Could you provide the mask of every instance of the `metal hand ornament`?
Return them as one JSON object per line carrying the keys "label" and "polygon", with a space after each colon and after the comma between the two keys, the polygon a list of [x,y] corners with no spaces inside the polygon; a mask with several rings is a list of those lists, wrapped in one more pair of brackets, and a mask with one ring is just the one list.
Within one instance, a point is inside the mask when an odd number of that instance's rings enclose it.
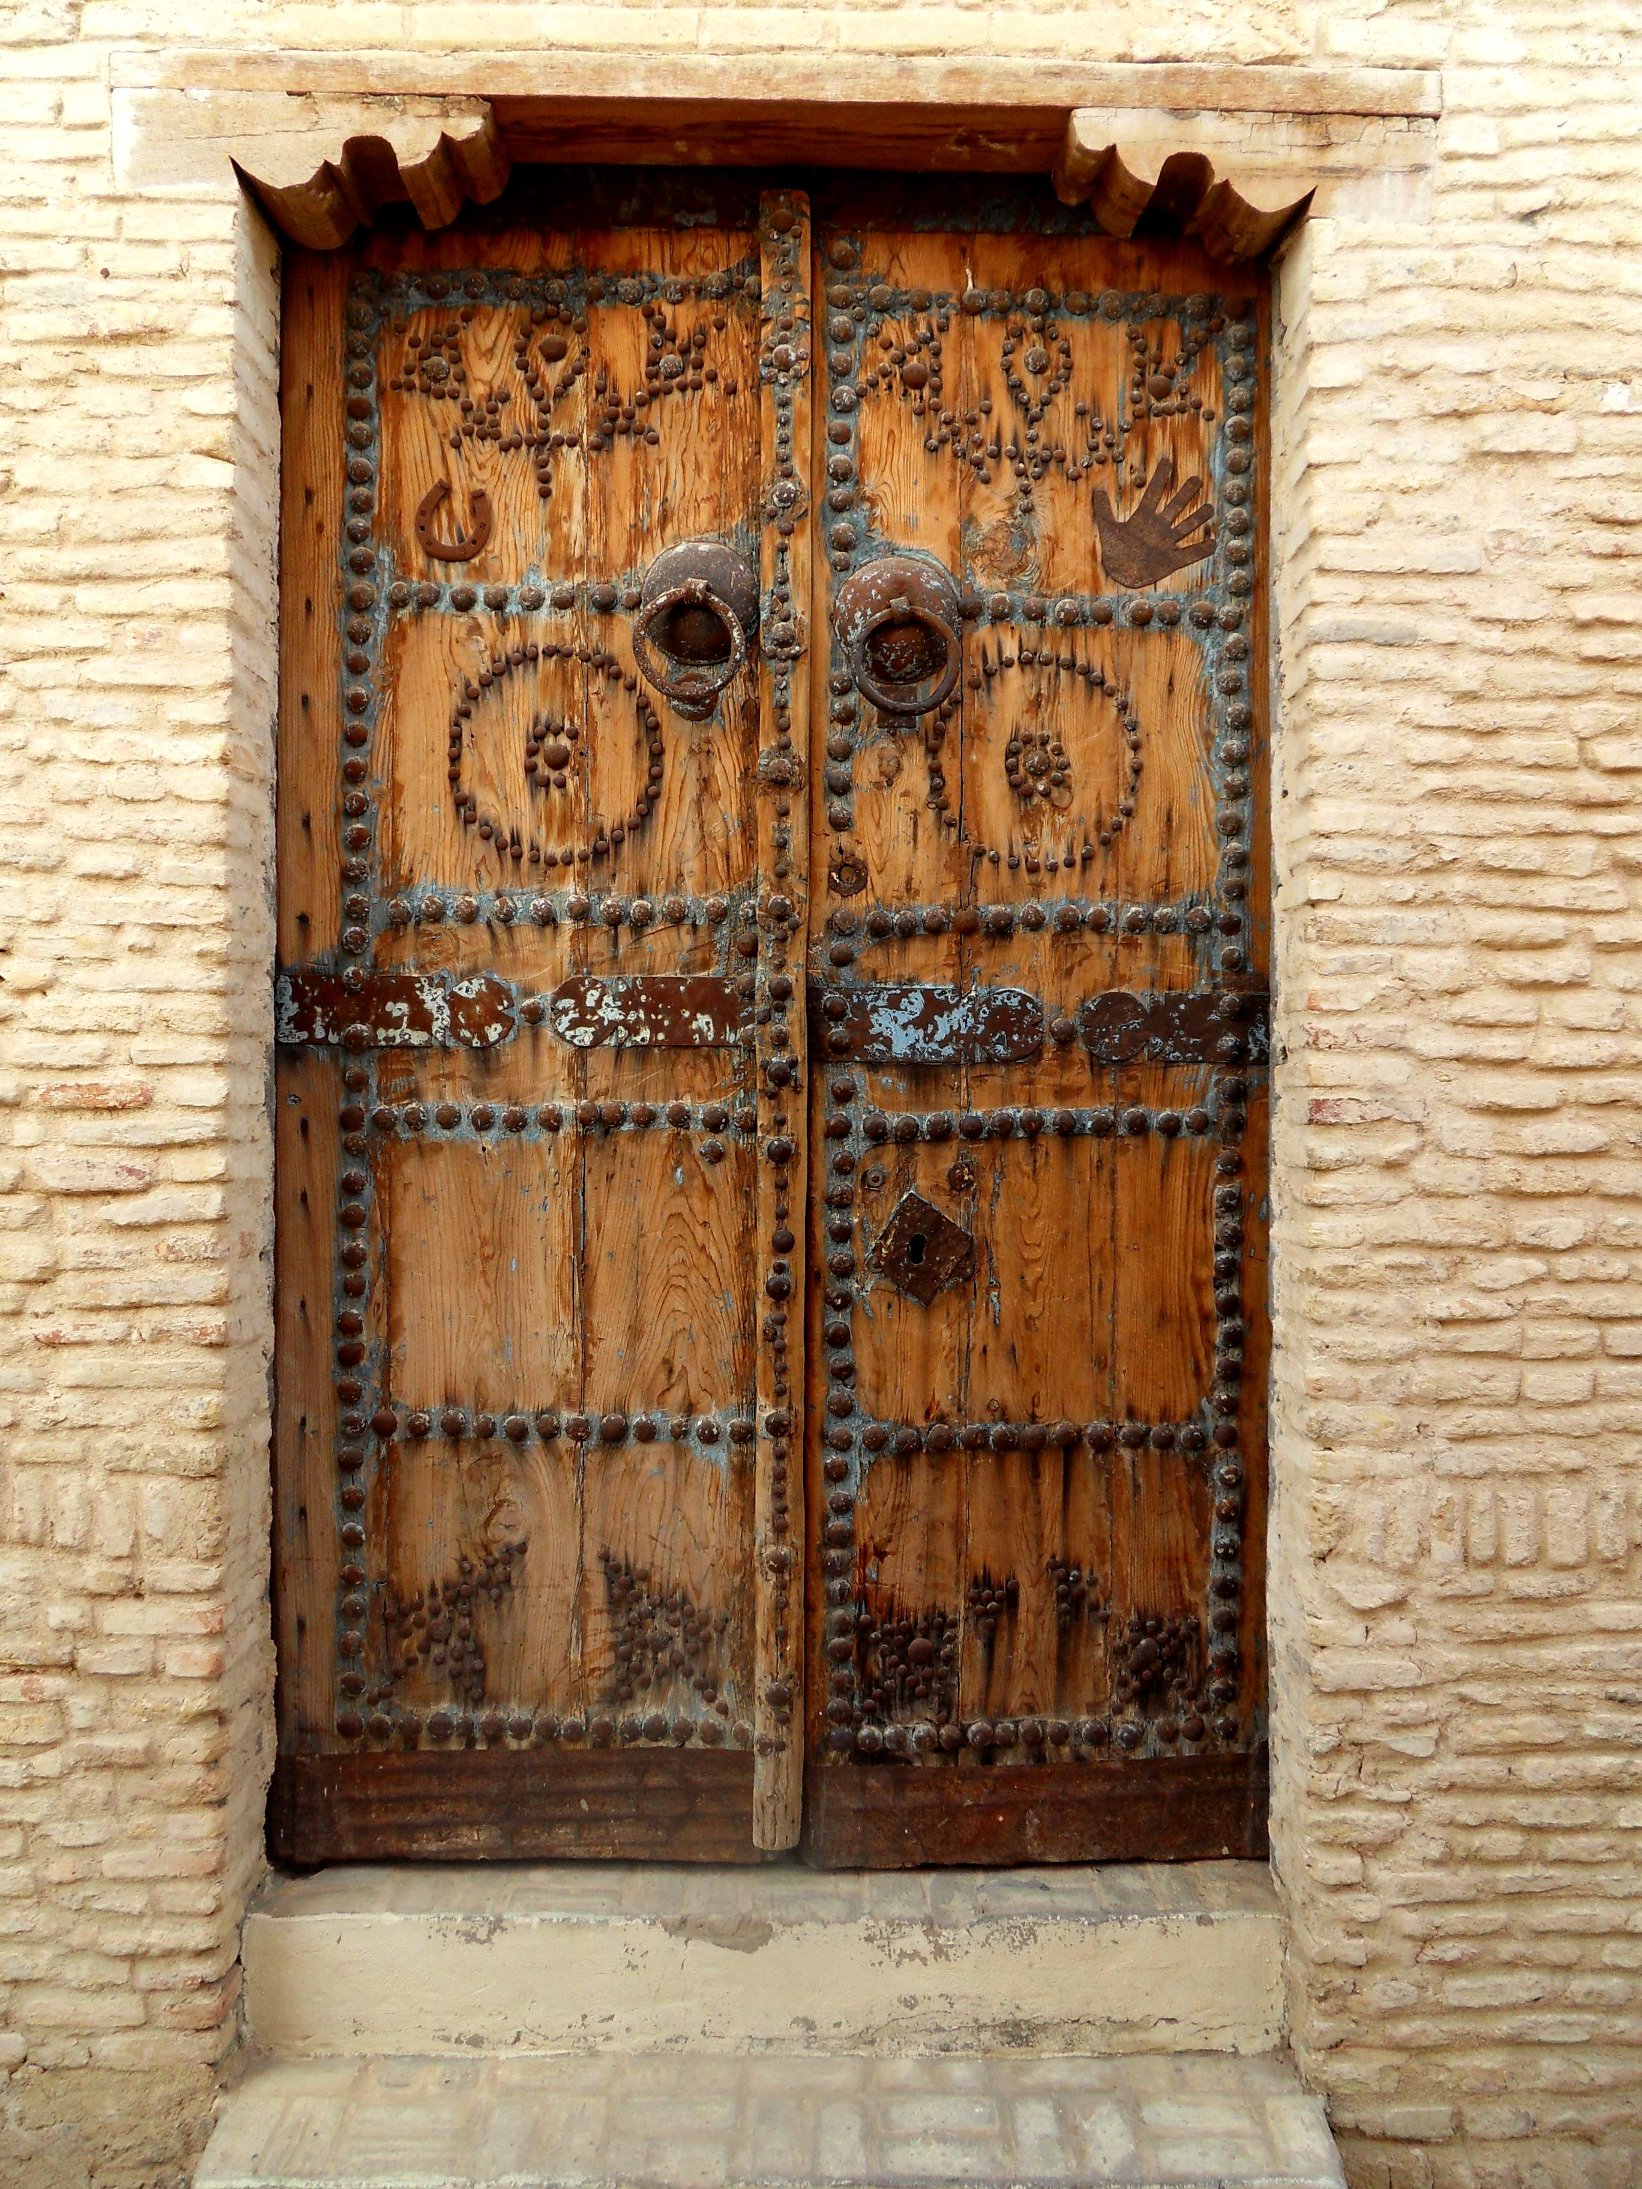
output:
{"label": "metal hand ornament", "polygon": [[1130,588],[1150,585],[1211,553],[1215,543],[1210,506],[1196,501],[1204,482],[1194,473],[1173,493],[1176,469],[1172,454],[1161,457],[1136,507],[1126,519],[1116,517],[1104,488],[1095,490],[1092,503],[1105,573],[1115,584]]}

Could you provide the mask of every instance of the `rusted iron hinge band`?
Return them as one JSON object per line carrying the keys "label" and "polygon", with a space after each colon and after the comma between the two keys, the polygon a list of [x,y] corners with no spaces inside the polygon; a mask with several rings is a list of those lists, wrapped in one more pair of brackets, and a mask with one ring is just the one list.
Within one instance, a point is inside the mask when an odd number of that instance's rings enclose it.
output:
{"label": "rusted iron hinge band", "polygon": [[547,1023],[561,1040],[577,1048],[634,1046],[672,1049],[733,1046],[740,1040],[746,1008],[725,979],[705,975],[640,975],[603,977],[585,976],[565,980],[548,1001]]}
{"label": "rusted iron hinge band", "polygon": [[1025,1061],[1040,1052],[1045,1034],[1042,1005],[1026,991],[1005,988],[962,991],[952,986],[879,984],[854,987],[819,987],[815,994],[819,1033],[829,1054],[865,1064],[947,1065]]}
{"label": "rusted iron hinge band", "polygon": [[1261,1065],[1268,1059],[1268,998],[1261,992],[1193,990],[1143,994],[1112,990],[1085,1000],[1077,1014],[1078,1032],[1095,1061],[1106,1064]]}
{"label": "rusted iron hinge band", "polygon": [[[1048,1013],[1039,999],[1018,988],[961,990],[943,985],[889,984],[834,986],[816,983],[811,993],[818,1033],[830,1056],[864,1064],[945,1066],[1028,1061],[1042,1050]],[[1095,1061],[1102,1064],[1261,1065],[1267,1060],[1267,999],[1264,994],[1233,991],[1183,991],[1146,994],[1112,990],[1084,999],[1073,1019],[1055,1023],[1055,1039],[1081,1039]]]}
{"label": "rusted iron hinge band", "polygon": [[480,974],[458,982],[445,973],[337,972],[311,968],[281,974],[276,988],[276,1033],[282,1043],[339,1046],[352,1050],[401,1047],[492,1047],[514,1036],[519,1024],[545,1024],[561,1040],[573,1047],[627,1046],[685,1048],[734,1046],[741,1040],[745,1008],[726,980],[711,976],[581,976],[564,981],[549,997],[518,999],[513,988],[493,974]]}
{"label": "rusted iron hinge band", "polygon": [[491,1047],[514,1034],[516,1021],[513,993],[508,984],[487,973],[456,981],[447,974],[302,968],[280,974],[275,987],[276,1038],[280,1043],[337,1046],[360,1051],[378,1048]]}

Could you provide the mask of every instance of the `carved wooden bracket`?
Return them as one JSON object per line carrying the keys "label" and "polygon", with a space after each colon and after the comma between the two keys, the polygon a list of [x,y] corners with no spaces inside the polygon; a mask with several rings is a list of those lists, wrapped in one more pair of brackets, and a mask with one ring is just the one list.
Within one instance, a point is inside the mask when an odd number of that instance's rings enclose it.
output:
{"label": "carved wooden bracket", "polygon": [[511,162],[488,100],[475,96],[290,94],[266,91],[204,93],[172,89],[127,93],[116,111],[116,163],[121,182],[165,189],[209,187],[240,175],[278,230],[292,242],[314,249],[335,249],[387,204],[409,202],[427,229],[445,227],[470,203],[490,203],[506,186]]}
{"label": "carved wooden bracket", "polygon": [[402,99],[360,100],[355,116],[342,115],[328,101],[323,113],[337,147],[310,166],[316,146],[288,137],[236,154],[236,162],[276,226],[294,241],[318,249],[338,246],[387,203],[408,199],[426,229],[447,226],[468,203],[490,203],[505,187],[511,165],[488,102],[480,99]]}
{"label": "carved wooden bracket", "polygon": [[1428,215],[1435,125],[1422,117],[1079,108],[1071,113],[1053,175],[1057,194],[1068,204],[1087,202],[1105,232],[1125,238],[1144,228],[1187,233],[1218,259],[1236,264],[1267,251],[1303,213],[1336,218],[1424,219]]}

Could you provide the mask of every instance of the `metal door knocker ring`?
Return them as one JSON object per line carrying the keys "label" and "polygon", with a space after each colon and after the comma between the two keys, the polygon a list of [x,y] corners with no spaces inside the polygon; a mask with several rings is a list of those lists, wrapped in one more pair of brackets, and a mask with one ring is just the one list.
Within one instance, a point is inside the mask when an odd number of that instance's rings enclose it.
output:
{"label": "metal door knocker ring", "polygon": [[742,558],[718,541],[683,542],[658,554],[646,574],[632,636],[635,660],[645,679],[688,719],[703,720],[711,715],[722,691],[742,669],[758,630],[759,603],[756,578]]}
{"label": "metal door knocker ring", "polygon": [[474,489],[471,496],[473,531],[469,534],[458,532],[453,540],[447,541],[434,537],[433,522],[451,491],[448,481],[442,478],[435,481],[420,501],[415,515],[415,529],[420,546],[429,556],[442,561],[454,562],[468,560],[480,554],[490,539],[493,519],[491,500],[483,488]]}
{"label": "metal door knocker ring", "polygon": [[926,714],[939,706],[955,688],[961,668],[961,604],[956,582],[941,565],[901,553],[882,557],[854,573],[838,590],[833,620],[852,679],[860,693],[885,713],[910,717]]}

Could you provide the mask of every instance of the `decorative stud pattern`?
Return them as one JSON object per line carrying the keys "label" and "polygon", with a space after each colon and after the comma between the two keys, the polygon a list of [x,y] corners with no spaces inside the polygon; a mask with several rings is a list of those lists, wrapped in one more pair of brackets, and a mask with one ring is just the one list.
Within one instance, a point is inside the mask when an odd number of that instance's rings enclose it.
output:
{"label": "decorative stud pattern", "polygon": [[727,1722],[733,1712],[723,1654],[730,1614],[700,1609],[686,1589],[656,1585],[649,1571],[603,1547],[600,1557],[611,1636],[612,1665],[607,1684],[607,1698],[618,1706],[636,1701],[658,1704],[675,1687],[692,1689],[703,1707]]}
{"label": "decorative stud pattern", "polygon": [[[1098,808],[1090,833],[1064,839],[1056,850],[1045,848],[1051,823],[1074,802],[1072,763],[1060,739],[1036,724],[1012,728],[1004,749],[1005,777],[1023,811],[1023,828],[1035,831],[1027,851],[1001,850],[970,835],[965,838],[972,860],[1034,870],[1041,859],[1047,873],[1081,871],[1112,845],[1134,814],[1143,768],[1141,724],[1128,693],[1097,663],[1076,651],[1016,642],[1012,651],[1001,637],[992,648],[983,637],[977,644],[977,665],[969,672],[969,690],[980,695],[1008,671],[1031,672],[1037,679],[1067,677],[1080,680],[1089,695],[1099,694],[1111,704],[1121,738],[1120,771],[1110,811]],[[1058,694],[1048,702],[1052,717],[1060,717],[1064,707]],[[945,786],[930,796],[945,798]]]}
{"label": "decorative stud pattern", "polygon": [[[853,1610],[829,1615],[827,1649],[830,1664],[854,1666],[851,1700],[835,1698],[828,1708],[829,1718],[848,1729],[863,1752],[874,1752],[862,1735],[898,1719],[937,1735],[940,1727],[956,1719],[960,1625],[950,1610],[937,1606],[909,1612],[892,1605],[876,1616],[862,1603]],[[892,1726],[884,1735],[889,1753],[896,1753],[901,1745]]]}
{"label": "decorative stud pattern", "polygon": [[[558,470],[568,458],[604,455],[625,438],[659,444],[662,406],[701,395],[722,379],[713,339],[727,330],[726,300],[757,275],[744,267],[713,272],[697,281],[647,274],[608,278],[594,271],[525,275],[495,270],[384,277],[377,290],[399,315],[416,317],[405,333],[401,369],[393,390],[446,406],[445,438],[456,453],[476,448],[529,452],[538,497],[550,500]],[[641,384],[622,386],[607,363],[595,361],[588,339],[593,311],[612,305],[638,309],[648,328]],[[464,329],[485,306],[511,307],[515,322],[511,378],[478,393],[470,380],[463,342]],[[734,377],[724,377],[723,393],[736,393]]]}
{"label": "decorative stud pattern", "polygon": [[[887,282],[862,266],[859,240],[841,235],[827,294],[830,507],[853,513],[859,489],[859,426],[864,406],[894,400],[923,428],[924,450],[966,470],[981,487],[1012,476],[1023,523],[1039,529],[1039,483],[1052,477],[1075,483],[1094,473],[1117,484],[1130,478],[1130,437],[1176,415],[1210,425],[1217,414],[1198,389],[1200,358],[1226,334],[1229,308],[1211,294],[1182,297],[1030,287],[1019,292],[970,288],[957,295]],[[1050,845],[1050,822],[1070,799],[1070,763],[1027,730],[1014,737],[1004,765],[1037,833],[1029,853],[1008,852],[963,837],[974,855],[1051,873],[1088,866],[1128,819],[1138,788],[1140,731],[1127,695],[1113,693],[1124,735],[1123,775],[1112,806],[1089,835]],[[1210,553],[1194,508],[1172,492],[1173,470],[1159,470],[1129,518],[1116,518],[1106,486],[1097,488],[1090,508],[1120,567],[1107,570],[1119,588],[1148,583]],[[1061,629],[1182,624],[1183,600],[1091,595],[1059,599],[994,591],[984,606],[993,624],[1048,623]],[[1091,322],[1123,327],[1128,362],[1110,418],[1093,399],[1073,403],[1074,436],[1057,437],[1049,416],[1069,387],[1075,334]],[[860,729],[853,677],[835,650],[829,715],[828,824],[843,838],[854,829],[852,764]],[[944,346],[958,316],[969,322],[972,342],[995,345],[996,375],[980,374],[982,388],[1001,378],[1002,402],[982,391],[961,414],[951,406]],[[929,778],[928,803],[954,835],[961,831],[943,764],[943,743],[959,709],[953,699],[918,724]],[[981,689],[1004,668],[1043,666],[1094,677],[1091,661],[1025,642],[985,652],[970,673],[971,688]],[[840,516],[828,531],[831,564],[842,580],[871,564],[862,555],[880,553],[852,514]],[[972,620],[983,611],[972,593],[965,608]],[[846,842],[838,854],[847,867],[856,854]]]}
{"label": "decorative stud pattern", "polygon": [[416,1100],[373,1104],[361,1117],[371,1133],[400,1139],[459,1140],[477,1139],[538,1141],[577,1133],[602,1136],[615,1132],[658,1130],[716,1137],[729,1132],[749,1141],[757,1130],[757,1112],[744,1101],[733,1109],[721,1102],[633,1101],[518,1103],[430,1103]]}
{"label": "decorative stud pattern", "polygon": [[475,1622],[482,1622],[486,1603],[498,1608],[515,1586],[517,1566],[527,1547],[524,1541],[509,1541],[477,1558],[459,1557],[454,1575],[434,1579],[405,1598],[388,1586],[384,1601],[390,1663],[401,1677],[421,1671],[446,1678],[456,1698],[475,1710],[484,1704],[486,1663]]}
{"label": "decorative stud pattern", "polygon": [[[341,807],[343,989],[365,990],[372,953],[384,933],[427,927],[599,926],[612,939],[674,929],[703,933],[713,962],[751,1017],[754,979],[738,938],[757,917],[756,890],[649,895],[590,887],[650,817],[666,768],[658,711],[600,631],[641,602],[631,573],[571,580],[532,572],[484,583],[479,570],[497,531],[496,503],[461,477],[431,480],[409,522],[404,570],[379,515],[382,393],[438,408],[444,438],[457,456],[528,454],[543,502],[567,463],[599,458],[625,438],[657,442],[661,405],[737,387],[713,352],[731,311],[759,299],[758,272],[747,263],[693,281],[664,276],[520,275],[504,269],[356,275],[344,307],[345,475],[342,571]],[[381,1317],[380,1161],[399,1142],[535,1141],[657,1129],[686,1137],[704,1164],[758,1138],[753,1089],[728,1101],[578,1103],[382,1098],[375,1055],[363,1055],[343,1072],[335,1327],[340,1552],[335,1729],[346,1740],[461,1743],[652,1740],[752,1746],[751,1723],[714,1707],[698,1728],[684,1709],[580,1718],[486,1705],[483,1622],[515,1586],[525,1544],[463,1550],[453,1571],[405,1599],[369,1577],[368,1504],[376,1474],[434,1439],[505,1465],[529,1448],[597,1454],[667,1442],[716,1469],[745,1464],[755,1433],[750,1394],[704,1413],[630,1407],[571,1414],[530,1404],[409,1406],[392,1394]],[[522,627],[490,645],[454,691],[447,760],[452,801],[475,845],[496,862],[495,879],[379,893],[373,759],[388,630],[393,617],[480,614]],[[538,705],[519,734],[517,781],[523,805],[491,811],[470,786],[472,728],[523,681],[537,687],[556,663],[614,709],[632,709],[641,785],[626,811],[577,823],[573,805],[588,783],[582,726]],[[592,355],[593,316],[604,309],[636,313],[646,326],[642,386],[620,387]],[[469,325],[486,309],[512,317],[513,369],[483,391],[466,344]],[[436,1670],[452,1687],[451,1703],[424,1710],[402,1701],[404,1679]],[[551,998],[514,997],[520,1035],[547,1031]]]}
{"label": "decorative stud pattern", "polygon": [[[1034,931],[1046,928],[1057,934],[1110,934],[1117,938],[1182,933],[1197,939],[1213,932],[1241,933],[1242,917],[1197,898],[1144,904],[1114,900],[1098,901],[1070,894],[1019,903],[978,902],[876,905],[863,912],[854,908],[833,912],[828,927],[843,954],[832,962],[845,966],[877,944],[924,935],[944,935],[1008,937],[1021,930]],[[860,867],[860,887],[847,893],[858,896],[868,886],[865,866]]]}
{"label": "decorative stud pattern", "polygon": [[[339,1731],[347,1738],[612,1742],[690,1739],[789,1750],[796,1700],[799,1339],[795,1236],[802,1227],[805,1076],[801,1003],[805,906],[802,724],[809,474],[801,445],[809,359],[802,201],[771,194],[761,224],[761,264],[693,288],[656,277],[364,276],[348,302],[342,726],[343,958],[359,967],[383,924],[700,925],[753,1008],[757,1106],[378,1102],[373,1063],[344,1074],[335,1357],[339,1406]],[[865,1761],[974,1748],[1023,1760],[1235,1739],[1245,1465],[1236,1443],[1242,1371],[1243,1134],[1250,1059],[1229,1059],[1198,1106],[963,1109],[914,1117],[874,1110],[846,1073],[825,1094],[826,1510],[817,1523],[829,1610],[848,1620],[827,1706],[832,1746]],[[1053,735],[1022,729],[1002,755],[1006,782],[1043,826],[1020,850],[970,843],[973,860],[1047,877],[1039,903],[885,906],[873,903],[870,858],[854,836],[854,773],[862,706],[835,656],[830,666],[822,796],[834,893],[851,900],[855,925],[830,927],[823,978],[845,985],[873,944],[916,933],[988,940],[1032,932],[1186,936],[1208,981],[1234,985],[1248,969],[1254,359],[1252,319],[1216,299],[975,291],[943,298],[873,280],[849,238],[829,252],[824,550],[843,574],[872,546],[859,505],[857,426],[863,403],[905,403],[932,459],[1006,482],[1025,509],[1044,480],[1088,481],[1108,582],[1148,586],[1199,559],[1211,564],[1202,594],[967,597],[970,674],[919,726],[932,808],[959,830],[942,763],[966,695],[1013,676],[1072,679],[1111,708],[1121,745],[1117,798],[1100,826],[1071,840],[1051,826],[1082,790]],[[421,887],[383,905],[368,893],[377,836],[368,757],[378,717],[375,668],[392,615],[609,616],[638,606],[632,576],[478,584],[459,569],[395,575],[375,539],[378,338],[390,315],[419,319],[399,391],[447,406],[453,447],[528,448],[543,500],[572,450],[658,437],[649,408],[712,382],[711,327],[679,307],[720,304],[750,282],[764,318],[758,373],[766,398],[765,735],[759,763],[760,875],[756,890],[703,900],[592,893],[587,877],[646,821],[666,763],[657,719],[607,646],[535,639],[491,654],[460,690],[451,723],[452,800],[501,867],[494,887]],[[386,1398],[380,1340],[372,1328],[375,1162],[386,1136],[495,1137],[681,1130],[722,1151],[729,1133],[757,1140],[763,1287],[757,1404],[677,1419],[650,1409],[574,1416],[450,1406],[421,1415]],[[858,1162],[886,1141],[951,1139],[953,1191],[975,1182],[966,1141],[1179,1133],[1214,1141],[1215,1368],[1199,1413],[1174,1422],[875,1421],[857,1407],[849,1328],[865,1273],[850,1181]],[[419,1715],[369,1665],[364,1513],[372,1475],[403,1438],[603,1447],[670,1438],[724,1464],[737,1444],[757,1446],[760,1559],[775,1609],[753,1727],[716,1693],[703,1728],[653,1692],[687,1629],[675,1592],[604,1553],[612,1631],[626,1637],[604,1706],[582,1718],[486,1709],[483,1656],[455,1611],[443,1641],[454,1706]],[[855,1508],[866,1473],[899,1457],[1052,1449],[1108,1465],[1144,1447],[1206,1476],[1215,1512],[1202,1620],[1137,1608],[1120,1620],[1070,1549],[1036,1578],[972,1581],[960,1607],[870,1610],[856,1595]],[[1197,646],[1210,705],[1219,874],[1209,896],[1173,904],[1095,902],[1076,888],[1143,799],[1143,724],[1077,635],[1111,629],[1172,631]],[[465,784],[467,728],[488,694],[554,650],[632,701],[649,774],[632,808],[568,845],[480,810]],[[1052,1591],[1058,1630],[1107,1619],[1108,1704],[1083,1718],[957,1720],[956,1670],[966,1624],[991,1648],[1026,1586]],[[1198,367],[1212,343],[1222,384],[1213,521],[1160,470],[1138,478],[1124,451],[1135,427],[1188,413],[1208,425]],[[1124,325],[1128,372],[1111,418],[1091,403],[1064,448],[1047,436],[1079,320]],[[521,307],[517,391],[480,402],[467,387],[461,328],[486,302]],[[958,313],[996,333],[1006,415],[955,413],[943,345]],[[649,330],[643,399],[587,369],[587,312],[607,301],[641,309]],[[523,733],[519,767],[532,813],[569,798],[580,760],[571,724],[539,711]],[[422,547],[435,565],[476,560],[488,546],[489,509],[450,492],[423,502]],[[426,1667],[432,1588],[419,1608],[384,1604],[390,1636]],[[521,1550],[510,1545],[505,1569],[451,1584],[506,1592]]]}
{"label": "decorative stud pattern", "polygon": [[[446,923],[507,926],[528,921],[543,927],[570,925],[639,931],[680,927],[722,929],[746,899],[743,893],[702,896],[673,892],[654,897],[609,891],[596,896],[579,882],[550,887],[544,880],[540,886],[510,890],[448,890],[421,885],[390,897],[385,907],[386,924],[395,928]],[[716,963],[727,964],[726,935],[719,935]]]}
{"label": "decorative stud pattern", "polygon": [[[1182,1102],[879,1110],[839,1045],[824,1097],[824,1473],[830,1492],[816,1531],[829,1606],[828,1751],[858,1764],[949,1757],[961,1747],[1022,1762],[1159,1754],[1243,1737],[1236,1704],[1245,1468],[1237,1447],[1242,1361],[1243,1142],[1249,1077],[1264,1065],[1263,1018],[1226,997],[1238,1017],[1208,1041],[1209,1090]],[[986,948],[1022,936],[1180,937],[1194,954],[1202,990],[1237,989],[1249,966],[1245,911],[1250,857],[1253,307],[1215,297],[984,289],[942,295],[881,278],[846,233],[829,240],[826,335],[828,554],[837,583],[894,542],[872,540],[860,511],[860,418],[871,404],[899,403],[920,425],[926,455],[987,487],[1011,483],[1016,506],[1036,519],[1043,481],[1090,482],[1091,558],[1112,590],[1051,597],[1008,588],[980,594],[955,570],[966,626],[964,676],[950,700],[908,732],[924,752],[929,807],[970,856],[970,888],[958,903],[874,903],[872,857],[855,832],[856,760],[866,733],[862,702],[836,647],[829,667],[823,808],[833,909],[817,960],[820,1029],[850,1023],[849,991],[871,978],[872,951],[920,936],[962,938],[968,978],[984,987]],[[1186,1137],[1213,1145],[1213,1182],[1200,1218],[1213,1232],[1216,1319],[1214,1376],[1192,1416],[1175,1421],[881,1420],[859,1405],[854,1344],[861,1289],[895,1251],[897,1209],[874,1240],[862,1238],[857,1184],[896,1146],[951,1143],[951,1191],[975,1189],[978,1143],[1081,1137]],[[1103,1581],[1071,1547],[1047,1560],[1041,1580],[974,1576],[959,1607],[881,1608],[858,1585],[857,1507],[870,1472],[914,1457],[1051,1451],[1114,1468],[1147,1451],[1203,1479],[1214,1501],[1204,1608],[1188,1617],[1108,1604]],[[1210,893],[1165,903],[1091,898],[1086,879],[1143,808],[1145,729],[1134,699],[1103,658],[1098,635],[1116,629],[1192,647],[1208,703],[1219,871]],[[952,1630],[955,1665],[971,1642],[989,1654],[1019,1610],[1022,1585],[1051,1591],[1057,1634],[1104,1626],[1105,1693],[1079,1718],[960,1718],[956,1694],[911,1698],[904,1669],[914,1633]],[[1002,774],[1021,818],[1019,845],[987,844],[968,835],[945,756],[969,704],[1000,712]],[[1114,796],[1084,831],[1062,818],[1091,799],[1056,723],[1072,693],[1111,712],[1119,744]],[[1114,404],[1075,403],[1076,433],[1057,437],[1080,325],[1121,328],[1124,363]],[[1213,505],[1147,439],[1168,418],[1187,418],[1214,449]],[[998,369],[967,411],[955,406],[950,336],[961,315]],[[1036,902],[985,902],[985,876],[1002,869],[1044,879]],[[1012,730],[999,707],[1026,679],[1048,691]],[[1165,593],[1159,581],[1201,562],[1203,591]],[[1046,1024],[1047,1043],[1081,1039],[1071,1012]]]}
{"label": "decorative stud pattern", "polygon": [[1196,1615],[1153,1613],[1141,1610],[1109,1629],[1114,1736],[1120,1748],[1131,1751],[1141,1746],[1148,1733],[1164,1748],[1203,1741],[1206,1735],[1207,1698],[1201,1619]]}
{"label": "decorative stud pattern", "polygon": [[808,623],[811,328],[808,203],[800,193],[774,190],[761,197],[759,237],[763,273],[760,448],[763,485],[760,751],[757,772],[761,884],[754,931],[760,1161],[755,1220],[764,1273],[758,1340],[758,1433],[755,1537],[758,1601],[754,1832],[758,1844],[777,1849],[795,1842],[800,1824],[803,1486],[803,1315],[797,1242],[804,1226],[807,1087],[804,939],[807,924],[808,832],[805,804],[792,795],[803,779],[809,708]]}
{"label": "decorative stud pattern", "polygon": [[385,1423],[384,1434],[400,1433],[416,1443],[435,1437],[447,1442],[504,1443],[511,1446],[564,1444],[608,1448],[657,1443],[689,1447],[695,1456],[722,1464],[726,1452],[753,1441],[753,1422],[748,1415],[729,1409],[697,1414],[677,1413],[664,1408],[595,1411],[565,1411],[552,1407],[534,1407],[522,1402],[505,1407],[449,1403],[436,1407],[385,1406],[379,1410]]}
{"label": "decorative stud pattern", "polygon": [[[617,658],[602,647],[534,640],[500,650],[460,685],[449,726],[447,757],[453,802],[464,827],[471,828],[505,865],[553,868],[607,862],[643,827],[660,795],[665,769],[665,748],[658,714],[630,671],[624,672]],[[595,692],[600,681],[630,694],[645,755],[645,783],[626,812],[608,824],[593,817],[576,841],[547,844],[483,807],[465,783],[471,723],[478,707],[513,674],[561,658],[585,670]],[[586,773],[577,750],[582,732],[574,721],[535,716],[525,734],[521,766],[522,778],[536,797],[585,789]]]}

